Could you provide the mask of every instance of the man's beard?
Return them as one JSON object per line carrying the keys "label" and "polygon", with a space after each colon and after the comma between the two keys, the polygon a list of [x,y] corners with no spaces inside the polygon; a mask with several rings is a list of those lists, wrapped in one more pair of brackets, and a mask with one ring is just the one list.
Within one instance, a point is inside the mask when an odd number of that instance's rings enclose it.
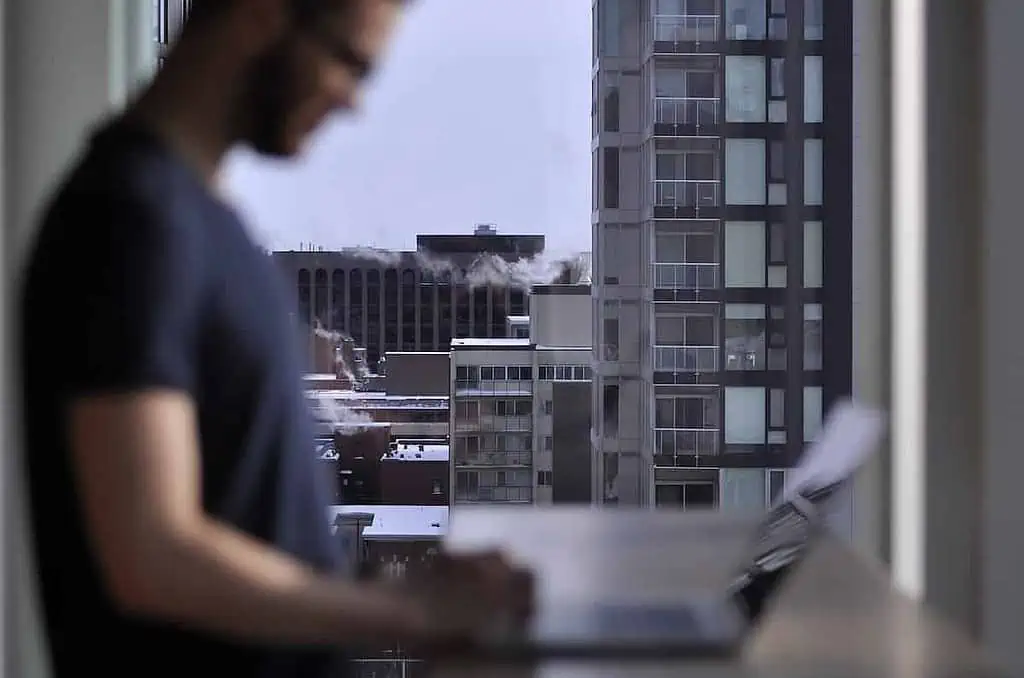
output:
{"label": "man's beard", "polygon": [[245,76],[240,98],[237,103],[237,114],[240,130],[240,141],[262,155],[281,157],[291,154],[286,137],[292,82],[287,44],[282,41],[253,62]]}

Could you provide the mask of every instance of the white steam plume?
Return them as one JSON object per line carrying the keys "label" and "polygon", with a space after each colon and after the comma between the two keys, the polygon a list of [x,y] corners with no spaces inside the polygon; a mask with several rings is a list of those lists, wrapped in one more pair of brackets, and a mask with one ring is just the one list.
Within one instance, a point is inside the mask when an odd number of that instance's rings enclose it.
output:
{"label": "white steam plume", "polygon": [[542,254],[510,262],[496,254],[481,254],[465,269],[450,260],[424,251],[402,252],[366,247],[355,247],[342,250],[350,255],[376,262],[384,266],[397,267],[411,257],[413,266],[437,276],[447,273],[455,284],[465,283],[472,288],[483,286],[507,286],[520,289],[527,289],[532,286],[561,282],[589,284],[591,280],[591,261],[589,253],[584,252],[561,256]]}
{"label": "white steam plume", "polygon": [[[351,435],[363,429],[359,425],[371,424],[375,422],[370,415],[353,410],[329,395],[319,394],[315,397],[318,405],[316,412],[321,420],[326,420],[331,426],[333,430]],[[340,332],[327,330],[317,321],[313,331],[317,337],[330,342],[335,348],[335,361],[339,370],[354,389],[362,380],[357,378],[351,367],[346,361],[342,352],[336,348],[341,343],[345,341],[352,341],[350,337]],[[365,364],[361,369],[365,371]]]}

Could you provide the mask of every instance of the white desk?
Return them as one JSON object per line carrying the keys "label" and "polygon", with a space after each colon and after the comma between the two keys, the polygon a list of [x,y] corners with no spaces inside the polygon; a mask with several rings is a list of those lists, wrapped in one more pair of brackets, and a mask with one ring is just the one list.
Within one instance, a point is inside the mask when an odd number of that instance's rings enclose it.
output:
{"label": "white desk", "polygon": [[[432,672],[436,678],[660,678],[664,676],[799,678],[1006,678],[1007,674],[997,671],[966,636],[893,590],[885,573],[877,566],[864,560],[838,540],[825,539],[782,589],[739,662],[649,661],[547,661],[533,666],[437,665]],[[547,602],[580,596],[595,600],[679,597],[688,587],[725,583],[733,574],[751,534],[753,520],[713,514],[687,514],[624,510],[600,511],[585,509],[459,509],[453,512],[449,535],[452,549],[497,545],[538,572],[539,596]]]}

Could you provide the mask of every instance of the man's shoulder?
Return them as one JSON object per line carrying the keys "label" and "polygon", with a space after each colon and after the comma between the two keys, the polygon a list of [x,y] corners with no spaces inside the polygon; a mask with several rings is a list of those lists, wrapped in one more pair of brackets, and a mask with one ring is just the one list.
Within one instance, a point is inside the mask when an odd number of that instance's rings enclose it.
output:
{"label": "man's shoulder", "polygon": [[97,129],[83,146],[77,161],[53,199],[51,214],[68,203],[79,209],[101,209],[106,206],[117,205],[159,211],[171,202],[170,197],[180,198],[189,192],[192,199],[200,199],[204,196],[195,181],[189,183],[187,173],[181,163],[150,135],[122,121],[115,121]]}

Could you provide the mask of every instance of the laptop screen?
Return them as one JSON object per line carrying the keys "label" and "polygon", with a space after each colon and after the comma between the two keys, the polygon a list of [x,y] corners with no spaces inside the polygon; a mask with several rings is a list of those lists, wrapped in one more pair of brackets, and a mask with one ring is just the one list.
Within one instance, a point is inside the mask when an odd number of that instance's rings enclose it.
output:
{"label": "laptop screen", "polygon": [[757,622],[770,598],[777,591],[783,580],[806,555],[816,535],[826,528],[825,522],[834,505],[837,493],[849,483],[855,473],[876,449],[884,428],[881,412],[844,400],[833,407],[818,439],[806,450],[798,466],[790,471],[782,496],[760,524],[751,554],[732,589],[749,621]]}

